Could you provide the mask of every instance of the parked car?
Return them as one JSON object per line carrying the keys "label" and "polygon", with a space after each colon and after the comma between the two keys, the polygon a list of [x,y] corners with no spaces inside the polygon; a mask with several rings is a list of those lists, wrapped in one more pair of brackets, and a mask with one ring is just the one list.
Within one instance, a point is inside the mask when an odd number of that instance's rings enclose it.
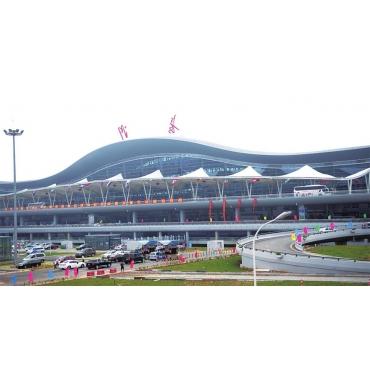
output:
{"label": "parked car", "polygon": [[31,254],[30,254],[23,259],[28,259],[37,257],[38,258],[42,258],[44,262],[45,258],[45,253],[41,252],[35,252]]}
{"label": "parked car", "polygon": [[167,258],[166,254],[164,252],[160,251],[154,251],[156,252],[151,252],[149,255],[149,260],[155,261],[164,260]]}
{"label": "parked car", "polygon": [[106,259],[110,258],[111,255],[117,252],[114,250],[109,250],[100,256],[102,257],[100,258]]}
{"label": "parked car", "polygon": [[78,251],[75,255],[76,258],[87,257],[95,256],[96,255],[96,251],[92,248],[85,248],[83,249]]}
{"label": "parked car", "polygon": [[135,262],[139,262],[143,263],[144,262],[144,258],[143,254],[140,249],[139,251],[132,251],[129,253],[124,254],[124,256],[123,258],[125,263],[130,263],[131,259],[132,260]]}
{"label": "parked car", "polygon": [[108,256],[108,260],[112,261],[113,262],[125,262],[127,257],[130,253],[129,251],[116,251],[113,253],[109,255],[111,256]]}
{"label": "parked car", "polygon": [[42,257],[38,257],[37,254],[36,254],[25,257],[21,262],[20,262],[15,266],[20,269],[23,268],[29,268],[37,266],[40,266],[44,261],[44,259]]}
{"label": "parked car", "polygon": [[86,267],[86,264],[87,263],[76,260],[67,260],[60,263],[59,262],[58,268],[63,269],[63,270],[66,269],[83,268]]}
{"label": "parked car", "polygon": [[51,243],[45,243],[44,245],[44,249],[47,250],[54,250],[59,248],[59,245]]}
{"label": "parked car", "polygon": [[29,254],[31,254],[39,252],[43,252],[46,250],[42,247],[35,247],[27,249],[26,253]]}
{"label": "parked car", "polygon": [[63,256],[59,257],[53,262],[54,266],[54,268],[58,267],[60,263],[61,263],[68,260],[73,260],[76,258],[73,256]]}
{"label": "parked car", "polygon": [[82,244],[77,247],[76,246],[76,250],[81,250],[87,248],[87,247],[85,243]]}
{"label": "parked car", "polygon": [[89,269],[97,269],[103,267],[111,267],[111,263],[112,264],[110,261],[101,259],[95,259],[91,260],[88,260],[86,263],[86,267]]}

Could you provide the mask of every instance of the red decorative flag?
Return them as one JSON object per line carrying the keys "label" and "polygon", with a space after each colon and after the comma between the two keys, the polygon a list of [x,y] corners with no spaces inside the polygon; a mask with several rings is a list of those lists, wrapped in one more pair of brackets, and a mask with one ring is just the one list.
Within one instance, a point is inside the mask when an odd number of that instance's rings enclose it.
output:
{"label": "red decorative flag", "polygon": [[130,268],[133,269],[134,267],[134,261],[135,260],[131,259],[130,264]]}
{"label": "red decorative flag", "polygon": [[226,208],[227,204],[226,201],[226,197],[224,197],[223,200],[222,204],[222,208],[223,220],[226,221]]}
{"label": "red decorative flag", "polygon": [[237,205],[237,207],[235,208],[240,209],[242,204],[242,199],[240,198],[238,198]]}
{"label": "red decorative flag", "polygon": [[169,128],[168,132],[171,134],[175,133],[175,130],[179,130],[179,128],[175,126],[175,123],[176,113],[171,119]]}
{"label": "red decorative flag", "polygon": [[122,140],[124,140],[124,138],[128,138],[127,126],[124,126],[122,125],[118,127],[118,130],[120,134]]}
{"label": "red decorative flag", "polygon": [[33,275],[33,271],[29,271],[28,275],[28,279],[29,283],[33,283],[34,280]]}
{"label": "red decorative flag", "polygon": [[74,269],[74,277],[76,278],[78,275],[78,269],[76,266]]}

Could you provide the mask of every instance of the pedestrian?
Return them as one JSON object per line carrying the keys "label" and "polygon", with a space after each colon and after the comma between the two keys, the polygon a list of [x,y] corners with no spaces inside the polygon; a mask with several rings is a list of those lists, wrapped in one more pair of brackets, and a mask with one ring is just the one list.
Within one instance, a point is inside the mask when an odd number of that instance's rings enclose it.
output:
{"label": "pedestrian", "polygon": [[120,263],[121,271],[122,273],[124,270],[124,262],[122,262]]}

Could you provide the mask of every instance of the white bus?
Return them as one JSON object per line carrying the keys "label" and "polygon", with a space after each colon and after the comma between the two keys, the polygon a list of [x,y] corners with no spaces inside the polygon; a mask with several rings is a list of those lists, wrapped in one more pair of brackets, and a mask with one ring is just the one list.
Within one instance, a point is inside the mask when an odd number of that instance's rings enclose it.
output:
{"label": "white bus", "polygon": [[323,185],[307,185],[305,186],[298,186],[294,188],[294,197],[317,196],[325,195],[329,194],[329,190],[327,186]]}

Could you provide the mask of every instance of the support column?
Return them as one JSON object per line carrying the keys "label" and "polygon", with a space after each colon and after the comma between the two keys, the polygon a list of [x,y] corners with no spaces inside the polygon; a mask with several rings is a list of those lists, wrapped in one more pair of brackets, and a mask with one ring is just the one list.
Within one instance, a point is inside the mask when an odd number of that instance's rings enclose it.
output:
{"label": "support column", "polygon": [[219,240],[219,232],[217,231],[215,231],[215,240]]}
{"label": "support column", "polygon": [[132,222],[133,224],[137,223],[137,213],[138,212],[134,211],[132,213]]}
{"label": "support column", "polygon": [[29,239],[31,243],[33,239],[32,238],[32,233],[30,233],[30,236]]}
{"label": "support column", "polygon": [[70,240],[71,238],[71,236],[69,232],[67,234],[67,240]]}
{"label": "support column", "polygon": [[186,246],[190,245],[189,244],[189,233],[190,232],[186,231],[185,236]]}
{"label": "support column", "polygon": [[133,235],[133,239],[136,240],[137,236],[136,232],[134,232]]}
{"label": "support column", "polygon": [[184,210],[180,210],[180,222],[183,223],[185,222],[185,214]]}
{"label": "support column", "polygon": [[53,215],[53,225],[57,225],[58,223],[58,219],[57,215]]}
{"label": "support column", "polygon": [[19,226],[23,226],[24,224],[24,220],[23,216],[20,216],[19,219]]}
{"label": "support column", "polygon": [[46,234],[48,235],[48,240],[50,243],[51,239],[51,233]]}
{"label": "support column", "polygon": [[88,224],[91,225],[95,224],[95,215],[93,214],[88,214]]}

